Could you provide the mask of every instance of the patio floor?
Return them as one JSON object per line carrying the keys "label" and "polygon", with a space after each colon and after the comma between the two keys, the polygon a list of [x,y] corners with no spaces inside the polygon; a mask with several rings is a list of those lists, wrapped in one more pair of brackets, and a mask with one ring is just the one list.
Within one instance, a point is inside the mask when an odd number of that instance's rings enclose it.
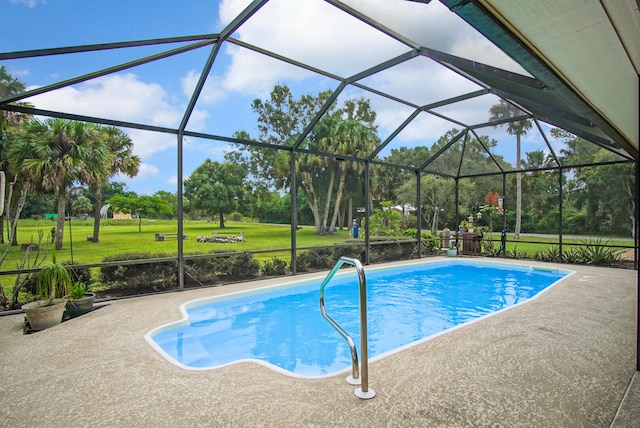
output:
{"label": "patio floor", "polygon": [[[272,284],[280,280],[271,280],[107,302],[99,310],[30,336],[22,333],[23,314],[0,317],[0,362],[3,369],[0,379],[0,427],[97,427],[285,426],[395,427],[476,426],[535,427],[619,427],[634,426],[640,419],[640,380],[635,375],[636,303],[636,271],[617,269],[561,265],[578,272],[534,300],[372,363],[369,369],[370,386],[378,393],[373,400],[360,400],[353,395],[354,387],[344,381],[345,375],[313,380],[292,378],[253,363],[242,363],[208,371],[187,371],[169,363],[146,342],[143,336],[151,329],[180,318],[179,305],[193,299]],[[528,261],[532,265],[551,266]]]}

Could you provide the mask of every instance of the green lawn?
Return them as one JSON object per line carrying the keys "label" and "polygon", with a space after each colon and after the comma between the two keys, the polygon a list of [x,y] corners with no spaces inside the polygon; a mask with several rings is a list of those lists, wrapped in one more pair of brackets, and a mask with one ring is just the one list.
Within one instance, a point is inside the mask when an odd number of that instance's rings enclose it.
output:
{"label": "green lawn", "polygon": [[[506,250],[524,254],[528,257],[533,257],[537,251],[554,246],[558,246],[557,238],[521,236],[519,240],[515,240],[510,236],[506,246]],[[576,247],[570,244],[595,243],[600,239],[596,237],[585,236],[578,238],[569,238],[563,237],[563,251],[571,247]],[[633,243],[623,239],[607,238],[603,238],[600,243],[613,246],[632,247]],[[499,233],[498,236],[493,238],[498,242],[494,242],[494,246],[500,246],[499,237]],[[618,248],[622,251],[625,248]]]}
{"label": "green lawn", "polygon": [[[71,260],[71,247],[73,247],[73,259],[75,264],[100,262],[107,255],[126,252],[177,253],[177,239],[169,239],[165,241],[155,241],[155,233],[177,233],[177,225],[176,221],[165,221],[143,220],[140,233],[137,220],[109,220],[101,222],[100,243],[88,242],[86,238],[93,233],[93,220],[74,220],[71,225],[72,245],[70,243],[70,232],[69,223],[65,223],[65,238],[62,249],[57,252],[58,260]],[[217,222],[186,221],[183,232],[189,237],[184,242],[184,253],[204,253],[220,250],[250,251],[286,248],[291,246],[290,225],[275,225],[248,223],[227,222],[227,228],[220,229]],[[344,242],[349,237],[347,230],[328,235],[316,235],[312,227],[304,227],[296,232],[297,247],[328,245]],[[21,244],[32,242],[37,243],[39,230],[44,232],[46,238],[55,224],[51,221],[39,221],[26,220],[19,222],[18,237]],[[200,243],[196,241],[197,236],[211,236],[215,232],[229,234],[239,234],[243,231],[246,243]],[[21,259],[24,252],[14,246],[1,269],[14,269]]]}
{"label": "green lawn", "polygon": [[[68,221],[65,225],[65,238],[62,250],[57,251],[57,260],[72,261],[71,247],[73,247],[73,264],[88,264],[101,262],[105,256],[119,253],[138,252],[177,254],[177,239],[169,239],[165,241],[155,241],[155,233],[177,233],[177,221],[166,221],[142,220],[140,233],[137,220],[102,220],[99,244],[87,241],[87,236],[93,234],[93,220],[72,220],[71,234]],[[206,253],[216,251],[253,251],[279,249],[291,248],[291,230],[289,225],[277,225],[233,222],[227,220],[227,227],[221,230],[217,222],[186,221],[184,231],[188,238],[184,243],[184,253]],[[303,227],[296,232],[296,246],[301,247],[329,245],[346,241],[350,237],[347,230],[325,235],[315,235],[313,227]],[[18,227],[18,240],[20,244],[37,243],[39,230],[44,233],[43,248],[55,222],[48,220],[21,220]],[[196,241],[197,236],[211,236],[214,232],[236,234],[244,233],[245,243],[200,243]],[[0,270],[15,270],[23,259],[25,252],[18,247],[13,247]],[[289,261],[291,253],[287,250],[277,252],[255,254],[255,258],[262,263],[274,256]],[[6,293],[10,294],[13,276],[0,276],[0,280]],[[70,234],[74,239],[71,246]],[[53,247],[49,244],[49,254]]]}

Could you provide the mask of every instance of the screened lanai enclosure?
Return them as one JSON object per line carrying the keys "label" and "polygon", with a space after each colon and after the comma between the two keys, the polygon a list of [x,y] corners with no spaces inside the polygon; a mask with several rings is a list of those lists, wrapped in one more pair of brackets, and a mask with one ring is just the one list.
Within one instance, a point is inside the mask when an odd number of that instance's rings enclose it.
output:
{"label": "screened lanai enclosure", "polygon": [[[563,247],[583,245],[564,235],[624,236],[630,239],[626,247],[637,249],[638,69],[638,7],[635,1],[527,2],[450,0],[404,1],[263,0],[255,1],[190,2],[182,7],[151,4],[146,9],[90,4],[73,5],[77,8],[95,8],[94,18],[80,23],[64,5],[42,4],[6,25],[0,43],[0,64],[9,75],[25,84],[20,91],[5,85],[0,103],[4,124],[15,118],[60,119],[117,128],[129,137],[140,165],[130,178],[123,169],[109,178],[137,194],[175,195],[174,231],[160,233],[164,238],[185,237],[185,220],[216,216],[221,226],[250,201],[284,200],[281,210],[240,213],[265,223],[286,224],[288,239],[272,237],[267,249],[228,251],[202,245],[197,255],[184,249],[197,238],[175,239],[151,256],[157,270],[165,264],[174,289],[207,284],[207,279],[196,279],[195,259],[231,257],[246,267],[250,255],[275,254],[285,259],[292,274],[308,270],[311,248],[359,255],[365,263],[429,255],[462,243],[459,227],[482,228],[482,245],[469,251],[497,255],[514,250],[520,233],[549,235],[558,252],[554,260],[563,262]],[[76,252],[76,263],[82,268],[117,268],[142,261],[119,258],[86,261]],[[349,240],[321,243],[298,239],[306,229],[320,236],[347,233]],[[2,157],[7,183],[23,179],[8,156]],[[89,186],[76,177],[62,197],[71,208],[72,188]],[[140,222],[152,215],[140,206],[130,210]],[[206,233],[225,236],[224,229],[211,222]],[[3,276],[31,271],[4,265]],[[23,185],[27,195],[38,195],[38,184]],[[94,194],[92,203],[102,209],[108,200]],[[7,221],[19,204],[8,199]],[[217,198],[228,200],[231,210],[214,203]],[[137,244],[133,241],[120,253],[135,251]],[[6,125],[3,136],[8,145],[10,132]],[[144,223],[145,230],[153,232],[154,223]],[[69,233],[73,215],[67,209]]]}

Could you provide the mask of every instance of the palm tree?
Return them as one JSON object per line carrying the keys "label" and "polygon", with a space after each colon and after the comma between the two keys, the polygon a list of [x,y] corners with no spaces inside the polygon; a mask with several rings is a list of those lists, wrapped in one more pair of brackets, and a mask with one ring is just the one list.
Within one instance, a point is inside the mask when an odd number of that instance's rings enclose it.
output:
{"label": "palm tree", "polygon": [[[532,124],[530,120],[509,121],[507,131],[511,135],[516,135],[516,168],[519,172],[521,168],[521,136],[525,134],[532,128]],[[523,115],[522,111],[513,105],[501,99],[500,102],[490,108],[490,121],[512,118]],[[515,239],[519,239],[521,224],[522,196],[522,181],[521,172],[516,173],[516,224],[514,234]],[[494,127],[501,126],[496,124]]]}
{"label": "palm tree", "polygon": [[[134,176],[138,173],[140,164],[140,158],[132,153],[133,143],[129,136],[121,130],[115,127],[99,127],[97,135],[98,139],[92,143],[98,145],[105,144],[108,152],[108,163],[107,168],[97,168],[103,174],[88,174],[85,178],[85,182],[89,185],[89,190],[95,199],[94,210],[94,226],[92,242],[96,243],[99,242],[99,235],[101,218],[100,211],[102,204],[102,187],[108,183],[108,180],[117,174],[124,174],[130,177]],[[91,162],[101,162],[101,159],[91,159]]]}
{"label": "palm tree", "polygon": [[108,152],[106,144],[100,144],[97,137],[98,129],[94,124],[58,119],[49,119],[44,122],[34,119],[24,127],[24,132],[20,133],[10,148],[8,155],[15,174],[22,174],[39,194],[58,194],[58,216],[54,247],[58,250],[62,248],[67,197],[67,190],[75,183],[87,184],[90,180],[104,175],[108,164]]}
{"label": "palm tree", "polygon": [[[331,150],[338,154],[342,153],[357,157],[364,157],[373,151],[376,144],[377,138],[374,130],[355,119],[349,119],[345,120],[340,120],[336,123],[331,136],[327,138],[331,143]],[[360,162],[343,160],[338,162],[340,174],[338,187],[330,229],[333,230],[337,221],[344,192],[347,175],[354,174],[360,174],[365,166]]]}
{"label": "palm tree", "polygon": [[72,212],[75,214],[80,214],[84,215],[90,213],[92,209],[92,204],[90,199],[85,196],[80,196],[74,200],[71,206]]}
{"label": "palm tree", "polygon": [[[0,113],[0,170],[7,172],[7,160],[6,156],[11,140],[12,131],[24,124],[30,119],[30,115],[23,114],[2,110]],[[0,66],[0,100],[13,96],[25,91],[25,84],[18,79],[13,77],[9,74],[4,66]],[[21,194],[21,183],[16,182],[14,177],[8,174],[6,178],[8,183],[12,183],[14,192],[8,191],[8,195],[12,195],[12,200],[8,202],[8,206],[13,207],[13,214],[4,212],[0,216],[0,243],[4,243],[4,219],[12,217],[15,213],[15,208],[22,205],[18,203],[17,197]],[[17,239],[16,230],[13,230],[13,238],[12,245],[17,245]],[[31,106],[27,103],[19,103],[22,105]]]}
{"label": "palm tree", "polygon": [[0,99],[19,94],[25,90],[25,85],[17,78],[13,78],[7,71],[4,65],[0,67]]}

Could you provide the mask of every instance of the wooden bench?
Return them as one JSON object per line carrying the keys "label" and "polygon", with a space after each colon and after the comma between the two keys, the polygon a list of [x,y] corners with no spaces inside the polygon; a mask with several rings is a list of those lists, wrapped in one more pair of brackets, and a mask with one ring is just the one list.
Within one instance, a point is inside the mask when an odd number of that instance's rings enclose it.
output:
{"label": "wooden bench", "polygon": [[[177,239],[179,234],[175,233],[155,233],[155,240],[158,241],[164,241],[168,239]],[[188,239],[188,235],[183,235],[183,240],[184,240]]]}

